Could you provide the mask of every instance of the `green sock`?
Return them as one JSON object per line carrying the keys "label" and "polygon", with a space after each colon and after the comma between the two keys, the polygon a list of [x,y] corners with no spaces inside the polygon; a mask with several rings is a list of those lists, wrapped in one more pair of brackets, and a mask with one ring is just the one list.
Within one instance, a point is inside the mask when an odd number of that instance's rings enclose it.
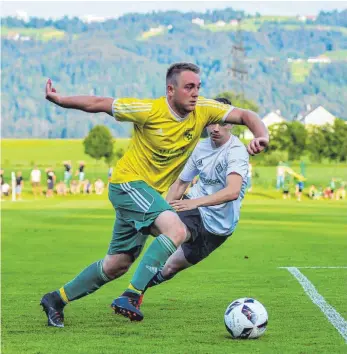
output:
{"label": "green sock", "polygon": [[161,234],[154,240],[145,253],[136,270],[133,276],[131,281],[131,285],[126,291],[136,292],[132,288],[132,287],[139,291],[143,292],[146,288],[148,284],[157,272],[159,268],[163,266],[167,260],[177,249],[174,243],[165,235]]}
{"label": "green sock", "polygon": [[102,268],[103,264],[103,260],[99,260],[86,268],[72,280],[57,291],[63,301],[66,303],[83,297],[96,291],[102,286],[111,280],[107,277]]}

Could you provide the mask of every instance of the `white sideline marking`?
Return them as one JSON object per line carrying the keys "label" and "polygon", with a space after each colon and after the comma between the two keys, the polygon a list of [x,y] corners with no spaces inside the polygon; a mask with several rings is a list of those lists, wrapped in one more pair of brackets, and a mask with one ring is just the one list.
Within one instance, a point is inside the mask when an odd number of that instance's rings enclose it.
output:
{"label": "white sideline marking", "polygon": [[[347,265],[346,267],[344,266],[306,266],[302,267],[296,267],[294,268],[301,269],[347,269]],[[281,269],[287,269],[292,267],[278,267]]]}
{"label": "white sideline marking", "polygon": [[[305,292],[310,298],[315,305],[317,305],[333,326],[334,326],[344,339],[347,344],[347,321],[330,305],[326,301],[323,296],[319,294],[313,284],[309,280],[309,279],[302,274],[297,267],[280,267],[288,270],[299,282],[303,288]],[[343,268],[347,268],[347,267],[340,267]],[[330,268],[329,266],[325,268]]]}

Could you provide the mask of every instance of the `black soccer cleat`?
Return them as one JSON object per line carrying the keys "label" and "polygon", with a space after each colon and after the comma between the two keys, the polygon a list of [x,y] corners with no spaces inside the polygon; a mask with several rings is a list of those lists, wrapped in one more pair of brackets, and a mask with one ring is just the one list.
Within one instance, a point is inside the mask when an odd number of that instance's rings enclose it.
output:
{"label": "black soccer cleat", "polygon": [[126,292],[112,302],[111,306],[114,310],[116,314],[119,314],[125,317],[130,319],[130,321],[142,321],[144,317],[140,310],[140,306],[142,301],[143,295],[139,295],[131,292]]}
{"label": "black soccer cleat", "polygon": [[59,295],[55,292],[51,292],[44,295],[41,300],[40,305],[43,307],[43,311],[45,311],[48,321],[48,326],[51,326],[63,328],[64,326],[64,315],[63,310],[65,305],[64,304]]}

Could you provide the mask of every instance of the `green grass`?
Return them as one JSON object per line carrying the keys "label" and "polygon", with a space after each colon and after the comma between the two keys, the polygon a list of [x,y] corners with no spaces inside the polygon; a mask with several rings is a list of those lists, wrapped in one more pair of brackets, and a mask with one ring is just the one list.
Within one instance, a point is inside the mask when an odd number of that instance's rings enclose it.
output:
{"label": "green grass", "polygon": [[37,40],[46,41],[47,41],[55,39],[56,40],[60,40],[64,38],[66,34],[64,31],[58,30],[55,28],[48,27],[44,28],[19,28],[21,27],[15,28],[9,28],[5,26],[1,26],[1,36],[4,37],[10,36],[13,37],[17,34],[19,34],[22,36],[28,36]]}
{"label": "green grass", "polygon": [[297,83],[304,83],[310,72],[314,64],[310,63],[308,63],[304,61],[305,62],[292,62],[290,66],[291,68],[291,72],[293,81]]}
{"label": "green grass", "polygon": [[[290,200],[265,199],[259,195],[247,195],[242,210],[240,225],[232,238],[205,261],[179,275],[171,281],[149,291],[142,307],[146,319],[141,323],[131,323],[113,314],[109,306],[113,298],[119,295],[128,284],[135,267],[131,268],[129,274],[105,286],[96,293],[71,304],[65,311],[65,329],[47,328],[45,317],[38,304],[43,293],[57,288],[74,277],[83,267],[104,256],[110,238],[114,214],[106,196],[82,196],[75,198],[62,198],[31,200],[13,203],[7,201],[2,204],[2,349],[3,354],[39,353],[201,353],[346,353],[346,343],[318,308],[313,304],[297,281],[287,270],[277,268],[283,266],[346,266],[347,239],[346,202],[330,201],[304,201],[300,203]],[[265,305],[269,314],[268,330],[260,340],[240,341],[231,340],[224,327],[223,312],[232,300],[246,296],[254,297]],[[303,273],[308,277],[330,304],[346,318],[347,293],[346,289],[347,269],[302,269]]]}

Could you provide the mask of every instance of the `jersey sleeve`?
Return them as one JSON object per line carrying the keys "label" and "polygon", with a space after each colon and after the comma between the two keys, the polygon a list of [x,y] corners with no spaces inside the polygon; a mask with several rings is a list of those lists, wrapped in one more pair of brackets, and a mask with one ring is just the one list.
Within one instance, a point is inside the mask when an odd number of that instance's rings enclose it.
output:
{"label": "jersey sleeve", "polygon": [[144,126],[147,120],[152,109],[153,100],[149,99],[125,98],[118,98],[113,101],[112,107],[112,111],[114,118],[118,121],[124,121],[131,122],[140,126]]}
{"label": "jersey sleeve", "polygon": [[207,117],[207,125],[212,124],[220,123],[224,122],[227,117],[229,114],[234,108],[234,106],[229,105],[216,101],[212,99],[208,99],[201,97],[199,97],[197,105],[204,113]]}
{"label": "jersey sleeve", "polygon": [[194,152],[189,158],[186,164],[179,177],[179,179],[180,179],[185,182],[191,182],[194,178],[196,176],[199,174],[199,169],[197,168],[195,159]]}
{"label": "jersey sleeve", "polygon": [[231,173],[236,173],[240,175],[243,179],[247,176],[249,165],[249,156],[245,147],[239,147],[236,149],[232,149],[228,156],[227,167],[227,176]]}

